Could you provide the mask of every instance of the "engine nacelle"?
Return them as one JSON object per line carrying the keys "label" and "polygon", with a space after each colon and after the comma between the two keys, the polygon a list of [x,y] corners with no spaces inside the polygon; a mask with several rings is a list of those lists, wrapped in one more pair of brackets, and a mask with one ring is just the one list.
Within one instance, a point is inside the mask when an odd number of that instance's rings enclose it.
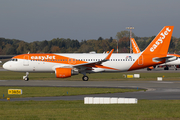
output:
{"label": "engine nacelle", "polygon": [[65,78],[73,76],[71,75],[75,75],[79,74],[78,70],[74,70],[71,68],[56,68],[55,72],[56,78]]}

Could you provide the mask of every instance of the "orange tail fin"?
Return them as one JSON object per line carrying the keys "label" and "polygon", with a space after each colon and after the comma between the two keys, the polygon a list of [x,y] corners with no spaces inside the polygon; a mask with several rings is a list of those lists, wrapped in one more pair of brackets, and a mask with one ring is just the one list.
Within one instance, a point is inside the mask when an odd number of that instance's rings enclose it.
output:
{"label": "orange tail fin", "polygon": [[130,68],[129,70],[133,70],[147,67],[152,66],[159,64],[160,64],[164,63],[166,59],[169,46],[173,30],[174,26],[165,26],[155,38],[144,51],[143,51],[139,57],[135,62]]}
{"label": "orange tail fin", "polygon": [[162,55],[167,54],[171,38],[174,26],[165,26],[160,32],[149,45],[143,52],[143,54],[160,54]]}
{"label": "orange tail fin", "polygon": [[141,52],[134,38],[131,38],[131,42],[133,50],[133,53],[140,53]]}

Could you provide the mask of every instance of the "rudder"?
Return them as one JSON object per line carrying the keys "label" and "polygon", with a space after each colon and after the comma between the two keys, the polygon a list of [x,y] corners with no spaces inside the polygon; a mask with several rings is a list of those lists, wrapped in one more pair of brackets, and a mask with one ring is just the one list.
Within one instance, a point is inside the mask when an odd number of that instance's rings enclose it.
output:
{"label": "rudder", "polygon": [[143,52],[143,54],[164,54],[162,55],[167,54],[168,51],[171,38],[174,26],[165,26],[154,39],[149,45]]}

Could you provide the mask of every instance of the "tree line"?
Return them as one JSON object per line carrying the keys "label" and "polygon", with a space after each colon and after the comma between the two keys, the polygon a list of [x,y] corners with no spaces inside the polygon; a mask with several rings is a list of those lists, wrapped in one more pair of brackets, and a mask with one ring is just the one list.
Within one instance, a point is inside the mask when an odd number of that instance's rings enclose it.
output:
{"label": "tree line", "polygon": [[[81,41],[77,40],[61,38],[55,38],[51,40],[38,41],[30,42],[30,43],[20,40],[12,39],[0,38],[0,55],[16,55],[30,52],[31,53],[87,53],[93,51],[97,52],[98,53],[102,53],[108,51],[109,51],[114,48],[116,53],[117,45],[117,41],[118,43],[118,49],[119,53],[129,53],[130,49],[129,31],[121,31],[116,34],[116,38],[114,40],[112,37],[104,39],[105,38],[99,37],[98,39],[82,40]],[[145,49],[154,38],[156,36],[148,37],[138,37],[134,35],[134,32],[132,35],[135,39],[141,51]],[[169,52],[174,53],[180,54],[180,38],[173,37],[172,36],[171,41],[169,48]]]}

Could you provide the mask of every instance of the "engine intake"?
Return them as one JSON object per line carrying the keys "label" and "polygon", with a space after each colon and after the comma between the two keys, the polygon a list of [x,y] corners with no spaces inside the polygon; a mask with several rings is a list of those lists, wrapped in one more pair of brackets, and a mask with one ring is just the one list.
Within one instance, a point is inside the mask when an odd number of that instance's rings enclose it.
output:
{"label": "engine intake", "polygon": [[55,72],[56,78],[64,78],[71,77],[73,75],[78,75],[79,74],[78,70],[75,70],[71,68],[56,68]]}

